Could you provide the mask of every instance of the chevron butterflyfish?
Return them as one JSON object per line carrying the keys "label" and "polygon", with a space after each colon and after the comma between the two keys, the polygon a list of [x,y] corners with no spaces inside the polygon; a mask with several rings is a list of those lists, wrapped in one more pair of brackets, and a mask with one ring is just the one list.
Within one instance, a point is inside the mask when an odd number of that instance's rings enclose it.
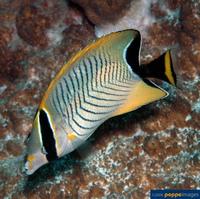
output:
{"label": "chevron butterflyfish", "polygon": [[159,79],[173,85],[176,85],[176,76],[173,68],[171,55],[169,50],[148,64],[144,65],[140,65],[139,60],[141,41],[141,36],[139,31],[130,29],[122,31],[111,33],[98,39],[81,50],[66,63],[51,82],[44,95],[40,104],[34,120],[32,131],[27,141],[27,154],[25,166],[26,173],[30,175],[43,165],[73,151],[88,139],[103,122],[110,118],[135,110],[140,107],[165,97],[169,94],[163,89],[151,81],[149,78],[154,78]]}

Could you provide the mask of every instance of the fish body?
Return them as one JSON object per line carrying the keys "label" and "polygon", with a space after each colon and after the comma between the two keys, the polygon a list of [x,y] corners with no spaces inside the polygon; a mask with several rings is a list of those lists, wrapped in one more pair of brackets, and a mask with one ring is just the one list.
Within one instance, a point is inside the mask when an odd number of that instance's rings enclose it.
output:
{"label": "fish body", "polygon": [[33,129],[28,140],[26,162],[25,166],[27,175],[35,172],[38,168],[52,160],[56,159],[74,150],[90,137],[99,126],[105,121],[110,118],[136,109],[141,106],[165,97],[168,93],[147,79],[149,77],[154,77],[175,85],[176,79],[172,66],[171,57],[168,51],[159,58],[148,65],[139,66],[139,56],[141,36],[139,32],[135,30],[126,30],[118,32],[112,33],[99,39],[79,52],[67,62],[52,81],[44,95],[34,120]]}

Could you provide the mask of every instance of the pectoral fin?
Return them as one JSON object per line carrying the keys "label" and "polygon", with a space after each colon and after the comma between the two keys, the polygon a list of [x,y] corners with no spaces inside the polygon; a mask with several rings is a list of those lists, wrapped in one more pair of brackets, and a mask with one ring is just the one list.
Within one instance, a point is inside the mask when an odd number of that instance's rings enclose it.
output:
{"label": "pectoral fin", "polygon": [[113,116],[121,115],[122,114],[135,110],[140,107],[149,103],[153,102],[162,98],[166,97],[168,94],[167,92],[150,81],[148,80],[142,81],[142,80],[137,83],[133,85],[132,90],[124,104],[117,109]]}

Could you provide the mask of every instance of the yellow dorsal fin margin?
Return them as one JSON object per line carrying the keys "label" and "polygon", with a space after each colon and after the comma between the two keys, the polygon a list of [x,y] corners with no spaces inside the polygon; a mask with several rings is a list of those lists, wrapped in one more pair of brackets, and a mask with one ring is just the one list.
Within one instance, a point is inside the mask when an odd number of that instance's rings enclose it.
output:
{"label": "yellow dorsal fin margin", "polygon": [[165,54],[165,74],[169,80],[171,84],[175,86],[176,85],[175,80],[173,76],[172,67],[170,51],[167,51]]}
{"label": "yellow dorsal fin margin", "polygon": [[129,95],[127,99],[124,104],[119,107],[113,115],[114,116],[120,115],[131,111],[135,110],[140,107],[147,104],[160,99],[167,96],[168,94],[168,93],[153,83],[153,86],[151,85],[146,84],[145,82],[141,80],[133,85],[132,90]]}

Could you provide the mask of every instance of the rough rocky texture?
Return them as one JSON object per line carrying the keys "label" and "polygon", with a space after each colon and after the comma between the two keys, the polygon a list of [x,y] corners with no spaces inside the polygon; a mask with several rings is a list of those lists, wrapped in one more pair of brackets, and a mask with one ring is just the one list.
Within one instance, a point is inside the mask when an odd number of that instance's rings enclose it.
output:
{"label": "rough rocky texture", "polygon": [[17,26],[18,35],[25,41],[29,44],[33,46],[43,47],[43,48],[47,46],[48,40],[48,38],[46,34],[45,33],[50,27],[50,18],[41,13],[43,11],[40,11],[37,7],[28,5],[21,8],[16,18],[16,28]]}
{"label": "rough rocky texture", "polygon": [[[145,23],[145,34],[141,53],[142,63],[147,62],[158,56],[167,48],[172,48],[175,68],[178,75],[178,88],[176,89],[165,84],[161,85],[171,93],[168,98],[151,104],[131,113],[110,120],[101,126],[87,143],[75,152],[41,168],[32,176],[27,177],[22,172],[25,146],[24,141],[31,129],[34,115],[43,94],[52,78],[73,53],[94,39],[94,29],[76,6],[72,5],[67,5],[66,1],[26,1],[10,1],[2,0],[0,4],[0,133],[0,198],[100,198],[104,197],[113,198],[132,198],[137,199],[148,198],[150,189],[172,188],[177,189],[191,189],[200,188],[200,95],[200,81],[199,77],[200,69],[200,30],[198,24],[200,24],[200,4],[198,0],[189,1],[181,0],[150,1],[147,16],[151,15],[153,20],[149,24]],[[107,8],[101,13],[107,13]],[[104,21],[104,16],[100,20]]]}
{"label": "rough rocky texture", "polygon": [[[143,37],[147,35],[146,33],[147,31],[147,27],[152,25],[155,21],[155,19],[151,12],[152,1],[154,2],[156,1],[142,0],[134,0],[132,1],[131,1],[130,5],[126,11],[126,14],[119,18],[118,20],[96,25],[95,28],[95,32],[98,37],[99,37],[110,32],[133,28],[139,30],[142,34]],[[112,14],[118,16],[117,12]]]}
{"label": "rough rocky texture", "polygon": [[102,24],[104,23],[116,21],[118,19],[123,15],[130,5],[130,2],[133,0],[100,0],[102,1],[94,0],[70,0],[73,2],[77,4],[84,9],[85,13],[89,19],[93,24]]}

